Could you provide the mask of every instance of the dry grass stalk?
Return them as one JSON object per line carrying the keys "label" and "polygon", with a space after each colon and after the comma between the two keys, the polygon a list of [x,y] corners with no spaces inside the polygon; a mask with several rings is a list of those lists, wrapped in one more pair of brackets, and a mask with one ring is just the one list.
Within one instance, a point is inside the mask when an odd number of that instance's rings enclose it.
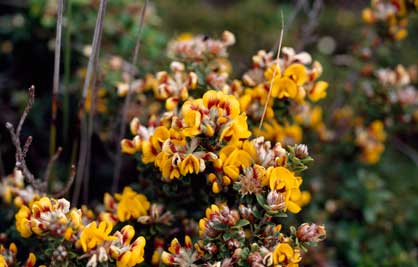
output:
{"label": "dry grass stalk", "polygon": [[[126,124],[128,109],[131,102],[132,94],[132,75],[129,71],[128,86],[128,92],[124,104],[122,113],[122,117],[119,136],[117,140],[118,142],[124,138],[126,131]],[[139,20],[139,28],[136,40],[136,43],[132,58],[132,66],[136,66],[138,61],[140,46],[141,48],[141,39],[146,9],[148,4],[148,0],[145,0],[144,5],[142,8]],[[122,160],[122,154],[121,149],[118,149],[116,158],[113,179],[112,188],[112,192],[116,192],[119,183],[120,177],[120,171]]]}
{"label": "dry grass stalk", "polygon": [[279,43],[277,51],[276,63],[276,67],[274,70],[273,75],[271,80],[267,97],[266,101],[261,118],[259,126],[259,129],[261,129],[267,109],[269,101],[270,101],[271,93],[274,81],[275,78],[277,73],[277,69],[279,69],[279,63],[280,53],[282,45],[284,30],[284,19],[283,12],[281,9],[281,29],[279,39]]}
{"label": "dry grass stalk", "polygon": [[60,58],[61,50],[62,30],[63,10],[64,0],[58,0],[57,13],[56,37],[55,44],[54,68],[53,81],[52,103],[51,110],[51,119],[50,142],[50,156],[53,157],[56,149],[56,140],[57,130],[56,126],[57,110],[58,109],[57,102],[58,95],[59,91],[60,71]]}
{"label": "dry grass stalk", "polygon": [[[107,4],[107,0],[101,0],[97,17],[96,22],[92,44],[92,51],[90,55],[88,64],[86,77],[83,88],[82,95],[79,108],[79,119],[81,120],[80,139],[80,149],[78,162],[77,171],[75,179],[75,187],[72,198],[73,205],[77,205],[81,190],[81,185],[83,180],[85,176],[86,161],[88,157],[89,135],[89,127],[88,122],[84,110],[85,102],[91,82],[95,80],[95,73],[97,61],[100,49],[101,35],[103,27],[103,23]],[[92,92],[90,100],[92,104],[94,101],[94,92]],[[90,112],[92,112],[92,107],[90,107]]]}

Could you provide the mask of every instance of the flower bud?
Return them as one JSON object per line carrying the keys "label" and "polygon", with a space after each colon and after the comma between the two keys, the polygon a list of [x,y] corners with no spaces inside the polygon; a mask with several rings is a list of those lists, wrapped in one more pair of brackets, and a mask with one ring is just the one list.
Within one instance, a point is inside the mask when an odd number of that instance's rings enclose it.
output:
{"label": "flower bud", "polygon": [[218,248],[216,244],[214,243],[209,243],[205,246],[205,250],[210,254],[212,254],[212,255],[217,253],[218,252]]}
{"label": "flower bud", "polygon": [[306,158],[309,154],[307,145],[303,144],[299,144],[295,146],[295,156],[300,159],[302,159]]}
{"label": "flower bud", "polygon": [[319,242],[323,240],[326,236],[326,231],[324,226],[322,225],[304,223],[298,227],[296,234],[297,238],[302,242]]}
{"label": "flower bud", "polygon": [[286,207],[285,197],[280,193],[275,190],[271,190],[267,196],[267,203],[269,206],[273,211],[277,211],[284,210]]}

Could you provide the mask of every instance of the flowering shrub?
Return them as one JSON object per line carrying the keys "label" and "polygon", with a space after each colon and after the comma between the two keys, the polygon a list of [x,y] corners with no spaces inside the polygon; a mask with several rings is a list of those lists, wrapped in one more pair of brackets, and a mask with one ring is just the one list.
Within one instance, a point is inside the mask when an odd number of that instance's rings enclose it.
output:
{"label": "flowering shrub", "polygon": [[[327,82],[315,81],[323,70],[316,61],[311,69],[304,66],[312,62],[308,53],[297,54],[290,48],[283,48],[283,57],[273,61],[272,54],[261,51],[253,58],[253,68],[243,75],[243,80],[229,80],[231,64],[228,60],[227,48],[235,42],[234,34],[225,31],[220,40],[197,36],[182,36],[168,45],[168,55],[176,59],[170,65],[170,72],[160,72],[155,75],[146,75],[144,80],[134,81],[136,98],[146,98],[146,104],[159,106],[140,114],[130,122],[130,129],[135,138],[121,140],[121,151],[138,157],[141,195],[131,187],[125,187],[121,194],[105,194],[103,204],[96,209],[70,207],[70,202],[47,193],[45,186],[31,175],[24,162],[29,144],[20,149],[19,129],[15,132],[12,124],[7,125],[17,146],[16,172],[2,180],[1,197],[6,205],[14,205],[17,209],[14,216],[15,229],[23,239],[48,241],[30,248],[37,254],[31,254],[25,266],[34,266],[37,259],[49,266],[95,266],[109,264],[121,267],[131,267],[144,262],[148,265],[213,266],[299,266],[306,248],[324,240],[326,233],[324,226],[305,223],[296,228],[284,220],[289,213],[296,214],[310,201],[310,194],[301,188],[303,180],[301,174],[312,160],[305,145],[285,134],[282,139],[264,137],[263,130],[258,130],[257,124],[263,115],[258,112],[266,106],[265,124],[283,122],[285,126],[299,114],[289,109],[308,104],[308,99],[315,102],[326,95]],[[2,253],[6,266],[16,266],[15,246],[11,244],[11,249]],[[184,200],[170,204],[170,199],[180,197]],[[175,236],[185,236],[182,245]],[[118,88],[121,93],[125,85],[121,83]],[[265,93],[256,95],[261,90]]]}
{"label": "flowering shrub", "polygon": [[[414,140],[418,130],[417,53],[414,46],[417,16],[417,1],[402,0],[370,1],[365,9],[357,4],[313,0],[279,4],[284,10],[284,48],[278,39],[274,51],[254,50],[273,43],[279,19],[278,5],[268,0],[227,2],[218,1],[153,1],[146,13],[139,64],[134,53],[132,63],[125,60],[133,47],[133,37],[141,5],[127,0],[109,1],[104,22],[102,52],[87,44],[99,1],[71,1],[73,25],[66,24],[69,6],[65,7],[64,34],[70,32],[71,46],[64,44],[63,55],[71,48],[73,58],[65,63],[64,73],[77,69],[76,79],[64,79],[64,95],[73,87],[78,89],[91,78],[90,85],[85,84],[79,105],[66,111],[74,121],[74,129],[65,130],[65,103],[77,96],[74,90],[63,105],[63,129],[57,124],[57,143],[66,148],[61,160],[52,167],[61,150],[50,152],[50,161],[43,172],[39,170],[38,156],[43,157],[43,112],[46,108],[41,95],[29,116],[30,124],[42,129],[30,153],[31,136],[23,144],[23,123],[33,102],[33,88],[30,89],[29,103],[16,127],[5,124],[12,137],[1,153],[13,145],[16,150],[15,170],[0,179],[0,266],[303,266],[417,266],[416,247],[418,233],[413,226],[418,224],[415,176],[418,157]],[[30,17],[23,20],[26,29],[44,27],[28,36],[42,36],[51,41],[57,5],[54,1],[30,0]],[[237,32],[237,37],[227,30],[215,38],[200,34],[182,33],[169,42],[165,42],[162,33],[187,29],[193,32],[217,32],[221,25]],[[81,67],[77,58],[82,54],[96,60],[92,69]],[[0,49],[11,60],[17,52],[6,39]],[[59,91],[56,97],[57,119],[61,120],[61,96]],[[77,165],[68,172],[68,167],[77,161],[77,144],[80,148]],[[12,171],[11,160],[6,157],[6,171]],[[24,102],[13,91],[10,100]],[[22,23],[20,15],[13,18],[12,25]],[[161,43],[167,46],[167,57],[162,56]],[[193,22],[192,28],[183,24],[183,18]],[[249,51],[256,52],[250,59],[243,56]],[[74,190],[71,205],[67,194]],[[241,17],[243,21],[232,22],[234,16]],[[113,174],[113,184],[110,190],[109,178]],[[68,148],[69,141],[74,144],[72,152]],[[80,200],[89,205],[77,205]]]}

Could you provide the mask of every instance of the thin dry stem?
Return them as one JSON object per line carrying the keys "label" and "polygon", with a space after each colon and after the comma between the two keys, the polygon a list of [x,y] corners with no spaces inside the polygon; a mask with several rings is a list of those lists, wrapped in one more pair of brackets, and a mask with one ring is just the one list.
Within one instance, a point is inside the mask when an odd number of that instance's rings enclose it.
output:
{"label": "thin dry stem", "polygon": [[33,140],[32,136],[29,136],[26,141],[24,145],[23,150],[22,152],[24,157],[26,157],[28,151],[31,144]]}
{"label": "thin dry stem", "polygon": [[284,19],[283,12],[281,9],[281,28],[279,40],[279,45],[277,51],[276,63],[276,67],[274,70],[273,75],[271,80],[267,97],[265,105],[263,111],[259,126],[259,129],[261,129],[268,106],[270,100],[271,94],[272,89],[277,70],[279,67],[279,63],[280,53],[282,45],[284,30]]}
{"label": "thin dry stem", "polygon": [[26,118],[28,115],[30,111],[33,106],[35,97],[35,87],[32,85],[29,89],[28,97],[28,101],[23,114],[19,122],[18,126],[16,130],[16,135],[19,136],[24,122],[25,122]]}
{"label": "thin dry stem", "polygon": [[56,128],[57,108],[58,110],[57,103],[57,99],[59,91],[60,69],[60,56],[61,48],[62,30],[63,10],[64,0],[58,0],[57,15],[56,35],[55,46],[54,69],[53,83],[52,102],[51,122],[50,139],[50,156],[52,156],[55,150],[56,142]]}
{"label": "thin dry stem", "polygon": [[61,154],[62,150],[62,147],[58,147],[57,151],[55,153],[50,159],[48,163],[47,168],[44,175],[44,179],[45,183],[49,184],[49,181],[51,174],[52,169],[55,163],[58,159]]}
{"label": "thin dry stem", "polygon": [[10,133],[12,142],[15,147],[16,151],[15,155],[16,161],[15,165],[16,169],[20,170],[28,183],[32,185],[36,190],[43,191],[45,184],[35,178],[35,177],[28,168],[25,161],[26,155],[32,141],[32,137],[30,135],[26,141],[23,148],[22,148],[20,140],[20,135],[22,127],[33,105],[35,96],[35,87],[31,86],[28,93],[29,97],[27,104],[23,113],[19,121],[16,131],[14,127],[10,122],[6,122],[6,127]]}
{"label": "thin dry stem", "polygon": [[[120,141],[125,135],[126,131],[126,124],[128,109],[131,101],[132,95],[132,75],[133,74],[129,73],[128,84],[128,92],[124,103],[121,123],[119,137],[116,141]],[[141,48],[141,39],[146,9],[148,4],[148,0],[145,0],[143,8],[142,8],[139,20],[139,28],[137,36],[136,43],[132,58],[132,66],[136,66],[138,61],[140,46]],[[120,177],[120,171],[122,159],[122,154],[121,149],[118,149],[115,165],[112,188],[112,192],[116,192],[119,183]]]}
{"label": "thin dry stem", "polygon": [[[86,149],[85,171],[83,181],[83,200],[86,204],[88,200],[89,186],[90,173],[91,151],[91,143],[93,134],[94,126],[94,117],[96,108],[97,94],[97,88],[99,87],[97,83],[98,79],[97,78],[99,74],[98,65],[99,67],[99,59],[98,54],[96,58],[96,63],[95,65],[96,69],[93,80],[93,85],[91,97],[88,126],[87,132]],[[101,39],[101,34],[100,37]]]}
{"label": "thin dry stem", "polygon": [[313,7],[309,7],[308,3],[304,2],[304,7],[306,14],[307,12],[308,19],[308,23],[304,25],[303,24],[301,38],[299,42],[298,43],[297,50],[303,50],[306,45],[310,44],[316,40],[317,38],[313,33],[319,22],[319,16],[322,9],[323,4],[323,0],[315,0],[312,6]]}
{"label": "thin dry stem", "polygon": [[78,166],[76,176],[76,180],[75,189],[73,193],[72,200],[73,205],[77,205],[81,189],[81,185],[84,177],[86,164],[89,133],[88,132],[88,122],[84,115],[84,108],[85,102],[89,87],[91,83],[92,77],[95,71],[95,67],[99,53],[100,48],[101,34],[103,27],[103,23],[107,4],[107,0],[101,0],[98,15],[96,20],[96,24],[94,34],[92,45],[92,52],[89,58],[86,77],[83,88],[82,95],[79,108],[79,115],[81,120],[80,139],[81,139],[79,157]]}
{"label": "thin dry stem", "polygon": [[74,181],[74,180],[76,173],[76,169],[75,165],[72,165],[70,174],[69,179],[66,184],[66,185],[63,190],[62,190],[59,192],[57,192],[54,194],[53,195],[54,198],[59,198],[64,196],[70,189]]}

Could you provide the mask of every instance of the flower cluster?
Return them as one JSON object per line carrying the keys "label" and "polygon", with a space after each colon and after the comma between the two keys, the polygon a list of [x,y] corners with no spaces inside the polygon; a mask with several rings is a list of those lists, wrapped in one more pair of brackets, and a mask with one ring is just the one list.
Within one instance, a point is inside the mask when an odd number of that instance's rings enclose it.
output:
{"label": "flower cluster", "polygon": [[[142,170],[155,174],[155,168],[159,176],[150,180],[155,183],[162,181],[164,188],[185,183],[205,183],[211,192],[212,204],[206,211],[206,216],[198,221],[198,236],[192,226],[188,226],[184,246],[175,237],[166,252],[161,245],[155,246],[152,262],[183,266],[198,266],[202,261],[210,266],[297,266],[301,260],[301,251],[311,244],[321,241],[326,233],[323,227],[314,225],[315,230],[307,229],[303,224],[299,239],[295,230],[289,234],[283,231],[279,221],[289,213],[298,213],[310,200],[310,193],[301,189],[302,179],[300,174],[312,160],[305,145],[301,145],[303,127],[315,129],[326,140],[328,132],[322,121],[322,109],[312,104],[326,96],[328,84],[323,81],[316,81],[322,72],[321,64],[315,61],[312,65],[312,58],[307,52],[297,53],[291,48],[283,48],[283,57],[273,61],[273,54],[261,51],[253,58],[253,68],[246,72],[241,80],[230,80],[228,68],[219,63],[220,58],[226,62],[226,47],[233,43],[233,34],[224,33],[221,41],[214,41],[209,38],[183,36],[169,46],[170,55],[175,59],[170,65],[171,73],[159,72],[152,87],[153,97],[148,95],[147,103],[165,100],[165,108],[146,118],[141,114],[131,120],[130,127],[133,138],[121,140],[121,150],[127,154],[138,156]],[[268,100],[264,127],[261,131],[254,127],[262,117],[264,107]],[[121,202],[115,206],[115,201],[108,196],[105,205],[108,210],[118,210]],[[152,216],[144,217],[133,216],[140,222],[151,220]],[[266,99],[271,86],[271,99]],[[143,91],[137,94],[139,98],[147,91]]]}
{"label": "flower cluster", "polygon": [[23,176],[21,171],[15,169],[12,174],[9,175],[1,180],[0,181],[0,197],[4,202],[9,204],[13,201],[15,206],[18,207],[29,204],[33,200],[40,198],[40,192],[38,192],[30,185],[25,185]]}
{"label": "flower cluster", "polygon": [[146,242],[145,238],[141,236],[131,242],[135,234],[135,230],[131,225],[127,225],[120,230],[111,235],[112,229],[112,225],[104,221],[98,224],[95,222],[88,224],[82,231],[79,239],[76,243],[82,248],[85,253],[81,258],[87,257],[89,258],[87,266],[97,266],[98,263],[108,262],[112,257],[116,262],[116,267],[132,267],[144,261],[144,249]]}
{"label": "flower cluster", "polygon": [[[378,69],[375,74],[376,77],[379,83],[378,89],[376,93],[384,94],[385,97],[389,100],[391,107],[389,114],[386,115],[387,121],[390,117],[393,120],[400,120],[405,123],[410,123],[414,121],[418,121],[418,90],[414,85],[418,80],[418,73],[416,64],[406,68],[400,64],[394,69]],[[386,124],[393,124],[393,121]]]}
{"label": "flower cluster", "polygon": [[226,31],[222,33],[222,38],[219,40],[210,38],[206,36],[200,35],[194,36],[190,34],[184,34],[180,35],[177,39],[168,44],[168,53],[169,57],[179,59],[183,61],[190,62],[199,62],[204,61],[209,59],[227,57],[227,48],[235,43],[235,37],[230,31]]}
{"label": "flower cluster", "polygon": [[401,40],[405,38],[408,33],[407,29],[408,21],[407,17],[409,12],[416,10],[418,6],[418,2],[413,0],[371,0],[371,6],[363,10],[362,16],[364,21],[369,24],[382,23],[385,25],[387,33],[390,37],[396,40]]}
{"label": "flower cluster", "polygon": [[[115,261],[117,267],[131,267],[144,261],[145,238],[141,236],[132,241],[135,235],[135,231],[133,225],[126,225],[120,230],[112,234],[113,224],[100,215],[97,221],[93,220],[89,214],[91,211],[85,208],[81,209],[70,208],[70,203],[64,199],[55,199],[47,197],[43,197],[36,201],[32,201],[28,206],[22,205],[16,215],[16,228],[22,237],[27,238],[34,235],[41,239],[45,238],[57,240],[61,240],[59,245],[50,256],[52,266],[58,266],[66,262],[76,260],[67,251],[73,251],[80,255],[78,259],[88,259],[86,266],[95,266],[99,263]],[[144,196],[136,193],[126,187],[122,195],[116,194],[116,198],[121,202],[113,204],[121,221],[137,216],[146,215],[150,205]],[[8,252],[1,251],[8,264],[12,264],[16,250],[14,244]],[[32,254],[25,266],[34,266],[36,260]]]}
{"label": "flower cluster", "polygon": [[[17,247],[15,243],[11,243],[7,249],[2,245],[0,245],[0,265],[1,267],[14,266],[18,264],[17,255],[18,252]],[[30,253],[25,263],[18,266],[27,267],[34,267],[36,263],[36,258],[35,254],[31,253]],[[39,267],[45,267],[44,265],[40,265]]]}
{"label": "flower cluster", "polygon": [[383,123],[380,121],[373,121],[367,128],[361,127],[356,128],[356,144],[360,147],[362,152],[361,156],[361,160],[368,164],[373,164],[379,161],[380,157],[384,150],[384,146],[383,142],[385,141],[386,137],[386,132],[385,134]]}
{"label": "flower cluster", "polygon": [[16,228],[22,236],[26,238],[34,234],[41,236],[47,234],[52,236],[63,237],[68,240],[72,239],[74,231],[78,231],[82,225],[81,224],[81,212],[74,209],[70,211],[70,203],[64,199],[55,200],[47,197],[43,197],[37,201],[35,201],[28,206],[22,205],[15,217],[16,221]]}
{"label": "flower cluster", "polygon": [[[131,267],[148,261],[154,266],[162,264],[173,266],[278,266],[297,267],[302,259],[302,251],[324,239],[325,227],[314,224],[303,224],[298,228],[283,229],[282,224],[289,213],[296,214],[310,201],[310,193],[302,189],[302,173],[312,161],[306,145],[301,144],[303,127],[323,131],[322,112],[312,104],[325,97],[328,84],[317,80],[323,68],[305,52],[297,54],[292,48],[284,48],[282,58],[273,61],[271,53],[259,52],[253,59],[253,67],[239,80],[230,80],[231,71],[226,49],[236,41],[231,32],[224,32],[220,40],[197,36],[183,36],[169,45],[169,55],[176,60],[170,64],[170,70],[147,75],[129,85],[124,77],[116,86],[120,96],[126,96],[129,89],[136,94],[134,98],[150,107],[146,112],[139,111],[129,124],[133,139],[121,139],[121,148],[124,153],[136,156],[139,161],[139,185],[144,195],[127,186],[120,193],[104,195],[103,204],[93,211],[84,205],[81,209],[71,208],[68,200],[55,198],[34,192],[30,197],[22,197],[27,190],[18,173],[3,180],[0,193],[5,202],[16,202],[19,209],[15,215],[16,229],[23,238],[45,240],[51,244],[41,260],[53,266],[65,266],[74,262],[79,266],[95,267],[103,264],[120,267]],[[260,131],[254,127],[262,117],[260,112],[268,101],[264,127]],[[121,70],[124,63],[112,58],[109,66]],[[154,250],[152,255],[145,255],[145,243]],[[183,245],[173,236],[185,236]],[[271,88],[271,100],[267,97]],[[209,205],[205,213],[201,210]],[[158,204],[150,199],[158,199]]]}
{"label": "flower cluster", "polygon": [[[328,83],[323,81],[316,81],[322,73],[322,65],[317,61],[312,62],[312,57],[306,52],[296,53],[293,48],[285,47],[282,50],[283,57],[275,61],[271,52],[260,51],[253,58],[253,67],[243,75],[243,82],[247,87],[242,95],[239,99],[241,108],[255,124],[264,116],[265,121],[261,130],[255,129],[254,133],[259,136],[263,136],[269,140],[279,142],[286,144],[295,144],[302,141],[302,127],[311,127],[322,131],[326,128],[322,122],[322,113],[315,112],[313,119],[310,118],[310,112],[305,111],[309,109],[320,109],[320,107],[312,107],[314,103],[326,97]],[[268,99],[269,95],[269,89],[272,97]],[[307,122],[312,120],[312,124]],[[309,98],[310,102],[305,101]],[[287,114],[291,116],[283,116]]]}

